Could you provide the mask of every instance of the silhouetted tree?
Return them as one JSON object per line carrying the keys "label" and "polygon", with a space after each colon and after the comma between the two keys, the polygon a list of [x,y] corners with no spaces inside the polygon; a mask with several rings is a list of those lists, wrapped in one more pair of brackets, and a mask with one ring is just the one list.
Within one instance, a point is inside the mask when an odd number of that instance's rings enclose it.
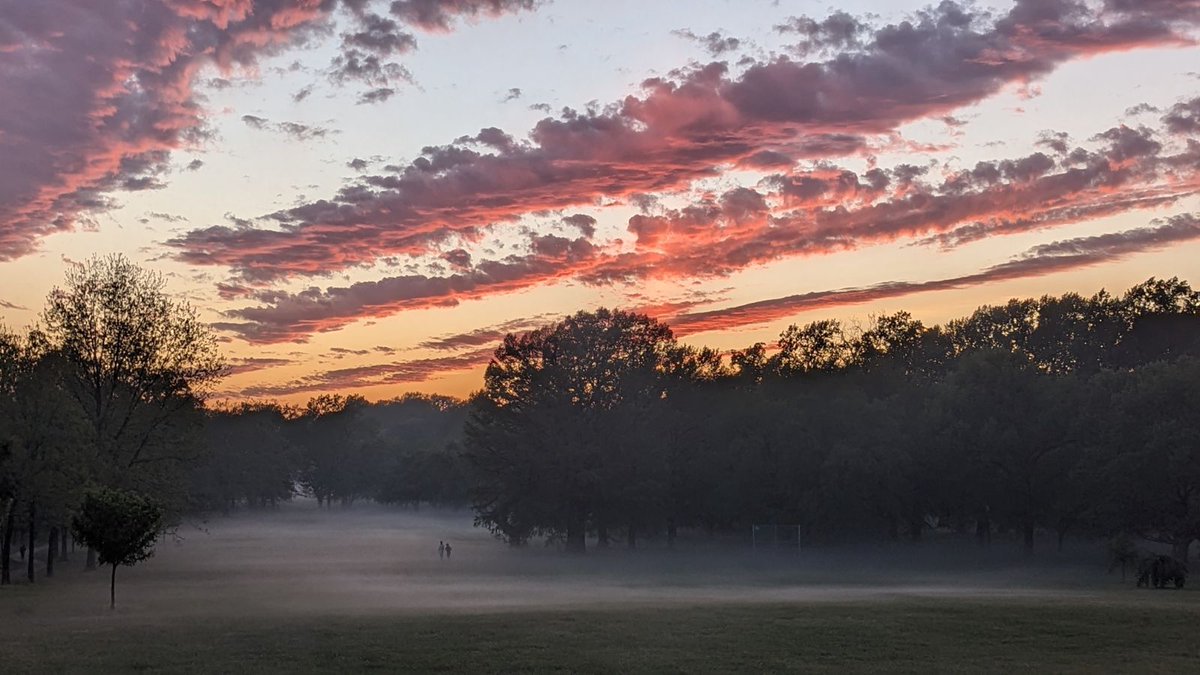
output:
{"label": "silhouetted tree", "polygon": [[321,395],[309,401],[302,416],[289,426],[289,432],[301,455],[299,478],[300,484],[318,498],[319,503],[332,506],[335,499],[347,507],[359,499],[376,494],[379,484],[379,468],[383,457],[377,429],[364,415],[369,405],[365,398],[358,396]]}
{"label": "silhouetted tree", "polygon": [[968,317],[949,321],[947,331],[951,336],[957,353],[991,351],[1015,354],[1032,361],[1033,335],[1036,330],[1038,303],[1032,299],[1014,299],[1003,305],[980,307]]}
{"label": "silhouetted tree", "polygon": [[108,488],[101,488],[87,492],[72,523],[72,530],[79,541],[97,552],[100,564],[111,565],[110,588],[110,608],[115,608],[115,578],[118,565],[132,566],[152,556],[155,541],[163,525],[163,509],[153,501],[135,492]]}
{"label": "silhouetted tree", "polygon": [[1186,560],[1190,543],[1200,537],[1200,406],[1200,359],[1187,357],[1174,362],[1153,363],[1122,377],[1112,403],[1113,415],[1099,450],[1103,458],[1105,496],[1115,507],[1107,515],[1124,530],[1135,532],[1146,539],[1171,545],[1176,559]]}
{"label": "silhouetted tree", "polygon": [[49,348],[68,364],[61,384],[80,407],[90,429],[90,440],[99,463],[97,480],[102,484],[141,490],[177,507],[183,506],[183,469],[201,453],[199,406],[209,387],[223,374],[224,366],[214,334],[192,307],[169,296],[162,276],[138,267],[121,255],[93,258],[68,270],[64,286],[52,290],[42,316]]}
{"label": "silhouetted tree", "polygon": [[469,409],[462,401],[442,396],[410,394],[369,406],[361,412],[377,429],[381,453],[376,500],[387,503],[449,505],[460,506],[469,504],[470,470],[462,454],[463,428]]}
{"label": "silhouetted tree", "polygon": [[1082,448],[1073,416],[1077,400],[1074,379],[1043,374],[1019,355],[1001,352],[981,352],[962,359],[943,387],[944,407],[956,421],[955,437],[962,454],[974,457],[976,477],[991,482],[994,502],[986,505],[987,510],[1011,523],[1022,532],[1026,550],[1032,553],[1036,527],[1051,525],[1058,493],[1078,461]]}
{"label": "silhouetted tree", "polygon": [[[475,497],[478,522],[514,543],[523,541],[536,532],[564,537],[568,550],[583,551],[589,522],[606,529],[617,513],[627,520],[629,513],[622,501],[635,498],[630,493],[646,494],[634,460],[646,450],[638,435],[648,410],[663,399],[662,368],[675,342],[668,327],[646,316],[603,309],[593,312],[581,312],[554,325],[519,336],[507,335],[485,372],[485,387],[479,396],[467,430],[468,457],[482,478]],[[610,455],[625,457],[624,462],[612,462]],[[624,522],[625,527],[636,529],[638,523]],[[656,485],[650,492],[666,489]]]}
{"label": "silhouetted tree", "polygon": [[1175,278],[1164,280],[1152,278],[1129,290],[1120,300],[1118,312],[1123,323],[1122,332],[1115,346],[1117,367],[1133,367],[1161,360],[1169,360],[1188,356],[1200,358],[1200,291],[1193,290],[1188,283]]}
{"label": "silhouetted tree", "polygon": [[1032,359],[1043,372],[1058,374],[1077,374],[1090,375],[1113,365],[1114,352],[1123,332],[1120,303],[1102,291],[1088,299],[1074,293],[1067,293],[1059,297],[1045,296],[1037,302],[1037,323],[1028,343]]}
{"label": "silhouetted tree", "polygon": [[761,382],[768,373],[770,368],[770,361],[765,343],[757,343],[745,349],[731,352],[731,363],[738,379],[749,385],[755,385]]}
{"label": "silhouetted tree", "polygon": [[204,508],[217,508],[225,512],[241,503],[251,507],[268,506],[291,498],[298,468],[298,456],[284,429],[285,422],[284,412],[278,405],[266,403],[244,403],[228,409],[210,411],[206,417],[205,428],[210,450],[192,474],[191,495],[193,503]]}
{"label": "silhouetted tree", "polygon": [[[39,534],[44,532],[56,541],[61,527],[67,523],[82,486],[91,476],[95,464],[84,450],[86,426],[78,408],[61,387],[63,364],[56,354],[46,352],[45,340],[36,331],[24,337],[0,332],[0,435],[4,448],[0,455],[0,505],[6,517],[0,523],[0,584],[9,582],[11,573],[8,555],[15,527],[22,518],[29,550],[34,551]],[[25,562],[28,581],[35,581],[34,556],[32,552]],[[53,575],[53,555],[48,553],[46,564],[47,575]],[[49,549],[54,551],[57,541]]]}
{"label": "silhouetted tree", "polygon": [[953,353],[951,338],[939,327],[927,327],[907,312],[897,312],[893,314],[873,317],[870,325],[857,340],[857,362],[863,369],[876,374],[872,380],[885,387],[897,385],[907,378],[918,378],[931,379],[939,377],[944,371]]}
{"label": "silhouetted tree", "polygon": [[[621,526],[627,535],[665,530],[671,543],[682,528],[737,531],[756,523],[800,523],[808,539],[834,539],[885,532],[917,539],[932,528],[973,529],[982,544],[995,532],[1015,530],[1030,551],[1038,529],[1053,529],[1061,542],[1069,532],[1114,533],[1123,529],[1172,543],[1188,534],[1147,520],[1167,508],[1161,496],[1179,489],[1147,481],[1128,495],[1105,482],[1127,472],[1096,447],[1111,448],[1101,433],[1116,424],[1108,412],[1132,369],[1141,373],[1150,361],[1187,359],[1199,334],[1196,295],[1184,282],[1151,280],[1117,299],[1102,291],[1088,298],[1074,293],[981,308],[967,318],[930,328],[903,311],[876,317],[858,334],[828,320],[787,328],[775,348],[761,342],[728,355],[670,345],[654,367],[620,371],[601,337],[610,333],[605,323],[574,320],[505,340],[488,371],[486,388],[473,404],[467,448],[478,477],[475,498],[479,522],[514,543],[539,535],[567,539],[570,548],[581,549],[584,531],[594,532],[603,546]],[[1163,405],[1162,430],[1186,417],[1183,411]],[[1173,480],[1187,480],[1183,466],[1171,465]],[[1124,447],[1111,452],[1127,461],[1135,453]],[[1146,449],[1149,437],[1125,442]],[[1130,494],[1148,494],[1139,507]]]}
{"label": "silhouetted tree", "polygon": [[808,373],[832,373],[852,365],[856,360],[855,345],[840,322],[833,320],[821,320],[801,326],[791,325],[781,334],[778,342],[779,350],[771,359],[774,370],[785,377]]}

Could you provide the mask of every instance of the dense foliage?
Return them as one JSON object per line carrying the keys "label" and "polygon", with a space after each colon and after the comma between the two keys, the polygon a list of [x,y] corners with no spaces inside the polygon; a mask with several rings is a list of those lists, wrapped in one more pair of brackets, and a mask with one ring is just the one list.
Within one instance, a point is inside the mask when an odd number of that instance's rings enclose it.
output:
{"label": "dense foliage", "polygon": [[25,576],[35,579],[34,558],[44,559],[47,574],[68,555],[68,531],[98,487],[121,492],[163,508],[155,532],[193,514],[272,507],[297,495],[313,496],[323,507],[348,507],[362,500],[410,506],[473,506],[477,523],[517,546],[541,537],[575,551],[623,539],[630,548],[651,537],[673,544],[682,532],[748,534],[753,524],[797,525],[805,542],[921,538],[930,534],[972,536],[985,545],[998,533],[1034,548],[1040,535],[1134,538],[1161,544],[1182,560],[1200,530],[1200,295],[1183,281],[1151,279],[1120,296],[1068,294],[987,306],[943,326],[928,326],[904,312],[874,317],[859,329],[828,319],[786,329],[777,341],[727,353],[681,345],[667,326],[645,315],[600,309],[502,340],[486,370],[484,388],[468,401],[414,394],[372,404],[359,396],[319,395],[300,408],[269,402],[203,406],[205,394],[224,368],[213,339],[190,308],[167,298],[160,279],[118,258],[94,259],[51,296],[41,327],[21,336],[0,332],[0,559],[7,584],[15,545],[29,549]]}
{"label": "dense foliage", "polygon": [[[14,542],[26,560],[26,578],[34,582],[41,534],[46,536],[46,576],[53,574],[54,562],[66,560],[69,525],[87,503],[83,495],[90,488],[109,488],[129,497],[119,503],[129,505],[150,497],[168,516],[154,520],[154,527],[177,519],[187,506],[186,477],[205,448],[200,436],[204,395],[225,369],[212,331],[189,305],[174,300],[165,289],[165,280],[117,255],[94,258],[69,270],[64,286],[52,290],[39,324],[23,336],[0,331],[0,584],[10,583]],[[89,568],[95,567],[97,549],[92,539],[86,560]]]}
{"label": "dense foliage", "polygon": [[71,528],[76,539],[97,552],[100,564],[111,565],[110,588],[110,607],[115,607],[115,586],[116,570],[119,565],[131,566],[152,556],[155,542],[163,524],[163,511],[155,502],[135,492],[106,488],[99,488],[87,492],[72,519]]}
{"label": "dense foliage", "polygon": [[1180,559],[1200,533],[1200,295],[1178,280],[1151,280],[1116,298],[1102,292],[1090,298],[1070,294],[983,308],[946,326],[926,326],[905,312],[876,317],[862,330],[852,331],[834,320],[789,327],[774,346],[759,344],[732,354],[728,364],[677,344],[668,330],[648,317],[604,310],[576,315],[556,325],[505,340],[496,352],[468,425],[468,457],[479,474],[474,498],[479,522],[512,543],[544,535],[582,551],[587,531],[603,546],[618,528],[633,546],[638,533],[662,533],[671,542],[680,528],[745,532],[755,523],[796,524],[808,541],[905,536],[917,540],[932,530],[972,532],[985,544],[995,531],[1014,532],[1031,551],[1039,531],[1111,536],[1123,532],[1172,546]]}

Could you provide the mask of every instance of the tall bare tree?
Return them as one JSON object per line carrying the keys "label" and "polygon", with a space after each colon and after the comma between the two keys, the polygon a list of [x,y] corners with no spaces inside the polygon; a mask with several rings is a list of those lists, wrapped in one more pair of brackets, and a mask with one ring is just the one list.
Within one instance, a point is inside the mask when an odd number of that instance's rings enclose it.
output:
{"label": "tall bare tree", "polygon": [[195,457],[201,446],[199,406],[212,384],[220,378],[225,368],[214,333],[189,304],[175,299],[166,291],[163,276],[141,268],[120,254],[93,258],[67,272],[64,285],[51,291],[42,319],[50,350],[58,354],[67,364],[63,387],[82,409],[96,453],[99,483],[142,491],[168,503],[183,483],[175,473]]}

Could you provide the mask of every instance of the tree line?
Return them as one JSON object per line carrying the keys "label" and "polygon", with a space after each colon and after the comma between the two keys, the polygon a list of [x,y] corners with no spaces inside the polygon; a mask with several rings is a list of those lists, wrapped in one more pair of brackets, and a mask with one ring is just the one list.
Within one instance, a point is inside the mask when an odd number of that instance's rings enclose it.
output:
{"label": "tree line", "polygon": [[647,316],[617,311],[583,312],[540,330],[506,337],[487,369],[484,388],[473,400],[464,453],[479,477],[472,497],[478,522],[515,545],[545,536],[581,552],[591,537],[603,548],[619,535],[634,547],[639,537],[660,536],[673,543],[680,528],[747,533],[753,524],[795,524],[809,543],[881,538],[919,540],[935,529],[972,533],[986,546],[995,532],[1011,532],[1032,552],[1039,531],[1094,536],[1134,536],[1169,546],[1181,561],[1200,530],[1200,294],[1179,279],[1150,279],[1117,298],[1103,291],[1089,298],[1071,293],[984,307],[944,326],[927,326],[906,312],[882,315],[857,330],[831,319],[787,328],[774,346],[759,343],[728,356],[678,343],[668,327]]}
{"label": "tree line", "polygon": [[1039,534],[1138,537],[1167,546],[1182,560],[1200,532],[1200,295],[1181,279],[1150,279],[1120,296],[1068,294],[981,307],[968,317],[929,327],[904,311],[875,317],[859,328],[828,319],[786,329],[776,341],[726,353],[679,343],[667,325],[642,314],[603,309],[576,314],[535,331],[505,336],[486,369],[483,388],[467,400],[413,394],[373,404],[356,395],[320,395],[301,407],[254,401],[221,406],[206,399],[225,370],[216,338],[191,307],[170,297],[161,278],[116,255],[73,268],[50,296],[37,324],[24,334],[0,333],[0,583],[9,583],[15,547],[26,549],[25,576],[34,581],[36,550],[49,576],[77,541],[87,546],[86,566],[132,564],[148,555],[154,541],[119,526],[139,521],[156,535],[195,515],[270,507],[303,493],[329,509],[366,500],[388,504],[472,506],[477,523],[515,546],[542,538],[576,551],[655,538],[673,545],[681,531],[747,533],[753,524],[795,524],[806,542],[922,538],[933,532],[960,532],[988,545],[994,533],[1012,534],[1032,551]]}
{"label": "tree line", "polygon": [[174,521],[187,507],[186,475],[206,449],[199,439],[205,420],[204,396],[225,369],[214,334],[190,305],[174,300],[165,290],[164,279],[119,256],[99,257],[69,269],[63,286],[52,290],[36,325],[23,334],[0,330],[0,585],[11,583],[14,546],[25,560],[27,580],[36,580],[35,562],[40,543],[46,541],[45,574],[52,577],[55,563],[67,561],[70,541],[87,544],[85,564],[90,569],[101,563],[116,567],[143,559],[162,524]]}
{"label": "tree line", "polygon": [[227,372],[215,335],[190,305],[171,298],[162,276],[141,268],[121,256],[97,257],[68,270],[64,284],[52,290],[36,325],[21,334],[0,328],[0,585],[12,583],[14,562],[23,562],[27,581],[54,574],[55,564],[66,562],[77,542],[86,546],[86,566],[133,564],[151,554],[154,537],[194,516],[237,509],[270,507],[301,493],[314,496],[322,506],[350,505],[359,500],[416,505],[468,504],[471,481],[459,448],[467,404],[448,397],[411,394],[372,405],[360,396],[320,395],[301,407],[262,401],[223,405],[209,400],[213,385]]}
{"label": "tree line", "polygon": [[319,395],[302,406],[287,406],[272,402],[251,402],[211,407],[205,420],[208,454],[194,466],[189,479],[190,505],[194,511],[228,513],[236,509],[272,507],[300,493],[315,498],[320,507],[350,506],[359,501],[404,505],[465,506],[469,501],[471,481],[461,450],[462,429],[469,409],[466,403],[450,397],[410,394],[372,404],[361,396]]}

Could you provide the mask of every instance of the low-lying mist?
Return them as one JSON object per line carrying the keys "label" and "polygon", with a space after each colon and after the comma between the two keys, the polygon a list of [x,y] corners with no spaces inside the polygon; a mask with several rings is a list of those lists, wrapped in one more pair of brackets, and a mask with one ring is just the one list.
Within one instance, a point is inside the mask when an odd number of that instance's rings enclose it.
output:
{"label": "low-lying mist", "polygon": [[[306,500],[278,508],[184,523],[176,536],[160,540],[153,558],[133,568],[119,568],[117,615],[149,621],[173,617],[354,615],[376,613],[484,612],[529,609],[736,602],[877,600],[913,596],[996,596],[1094,592],[1098,585],[1116,583],[1116,577],[1106,577],[1103,553],[1090,545],[1058,553],[1048,550],[1030,561],[1004,542],[984,551],[964,541],[853,548],[818,547],[787,551],[761,551],[735,541],[684,540],[673,551],[654,541],[632,552],[619,545],[578,556],[539,544],[515,550],[473,525],[470,511],[404,510],[365,505],[327,511]],[[107,614],[107,572],[79,573],[80,550],[50,586],[17,600],[16,613],[36,622],[80,620]],[[439,559],[439,540],[452,544],[451,558]]]}

